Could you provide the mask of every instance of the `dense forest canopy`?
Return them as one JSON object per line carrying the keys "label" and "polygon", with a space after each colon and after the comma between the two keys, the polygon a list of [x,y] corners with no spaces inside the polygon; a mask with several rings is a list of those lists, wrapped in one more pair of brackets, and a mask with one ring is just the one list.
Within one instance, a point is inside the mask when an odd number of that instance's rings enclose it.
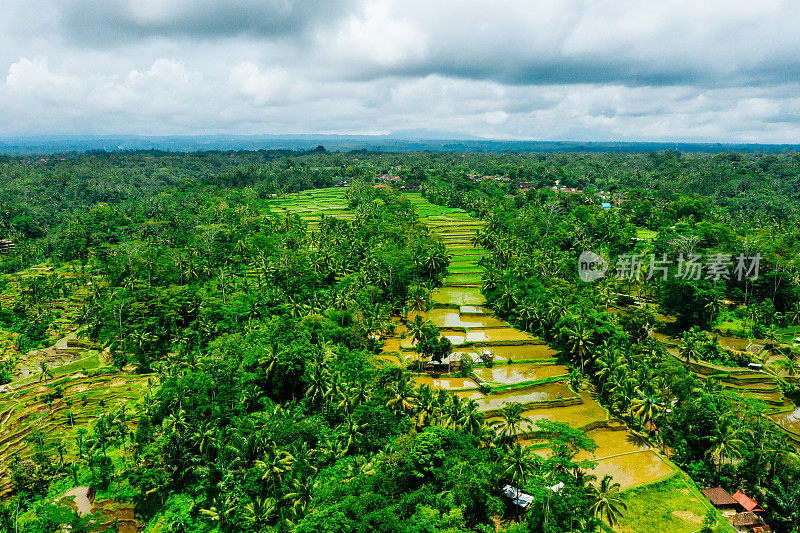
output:
{"label": "dense forest canopy", "polygon": [[[109,525],[100,511],[81,517],[57,498],[73,487],[90,486],[96,498],[130,505],[147,531],[347,532],[586,531],[612,528],[636,508],[612,477],[595,477],[587,454],[597,447],[585,431],[560,422],[527,420],[522,405],[509,402],[489,417],[474,399],[416,382],[427,356],[438,377],[459,349],[428,318],[434,295],[456,268],[453,244],[432,230],[407,193],[419,191],[429,205],[461,208],[476,221],[461,238],[480,251],[480,270],[462,269],[464,278],[479,276],[480,289],[496,315],[553,346],[555,362],[568,368],[570,392],[592,394],[620,428],[629,428],[700,486],[718,486],[756,496],[772,529],[789,532],[800,528],[800,435],[779,421],[799,403],[797,334],[800,327],[800,154],[685,154],[672,150],[654,153],[330,153],[322,147],[304,152],[279,151],[170,153],[151,150],[0,158],[0,356],[0,427],[8,463],[0,514],[0,532],[96,531]],[[678,254],[760,257],[759,275],[683,278],[676,275]],[[578,256],[591,250],[613,267],[632,254],[647,258],[633,277],[580,281]],[[63,372],[40,357],[63,336],[97,350],[92,367],[64,365]],[[412,339],[419,358],[389,363],[380,354],[396,337]],[[60,430],[21,429],[33,407]],[[524,510],[501,492],[507,484],[532,496],[534,503]],[[711,508],[694,526],[721,531],[725,521]],[[130,381],[143,395],[122,405],[114,395]],[[662,276],[649,276],[650,256],[670,258]],[[335,187],[336,194],[315,197],[310,191]],[[450,377],[469,378],[468,362]],[[72,396],[70,383],[80,383],[82,396]],[[737,375],[751,378],[737,390]]]}

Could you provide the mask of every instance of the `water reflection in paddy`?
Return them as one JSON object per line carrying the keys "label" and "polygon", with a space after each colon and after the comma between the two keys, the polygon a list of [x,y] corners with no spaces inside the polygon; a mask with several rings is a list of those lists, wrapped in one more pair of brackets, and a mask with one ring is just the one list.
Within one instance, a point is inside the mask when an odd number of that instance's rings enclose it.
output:
{"label": "water reflection in paddy", "polygon": [[458,311],[447,309],[432,309],[429,314],[429,318],[436,326],[441,328],[454,327],[473,328],[505,326],[505,322],[492,316],[479,316],[463,317]]}
{"label": "water reflection in paddy", "polygon": [[435,304],[454,305],[460,306],[465,305],[484,305],[486,302],[485,298],[481,293],[480,288],[474,287],[444,287],[435,291],[432,295],[432,300]]}
{"label": "water reflection in paddy", "polygon": [[452,390],[457,389],[474,388],[478,388],[478,383],[469,378],[455,377],[434,378],[428,375],[424,375],[420,376],[415,376],[414,379],[417,385],[427,385],[433,388],[442,388]]}
{"label": "water reflection in paddy", "polygon": [[481,380],[499,383],[512,384],[543,379],[567,374],[567,368],[562,365],[517,364],[515,365],[495,365],[491,368],[482,367],[473,369],[473,371]]}
{"label": "water reflection in paddy", "polygon": [[479,403],[479,410],[493,410],[502,408],[504,403],[519,403],[524,404],[532,402],[542,402],[575,397],[577,395],[566,386],[560,383],[549,383],[528,389],[497,394],[491,394],[482,399]]}
{"label": "water reflection in paddy", "polygon": [[485,307],[472,305],[463,305],[460,309],[462,314],[490,314],[492,313],[491,309]]}
{"label": "water reflection in paddy", "polygon": [[800,407],[799,407],[793,411],[783,413],[779,413],[771,416],[772,420],[782,427],[792,432],[800,434]]}
{"label": "water reflection in paddy", "polygon": [[626,430],[613,430],[605,428],[600,428],[586,433],[594,441],[598,448],[593,452],[581,452],[575,457],[579,460],[583,460],[601,458],[616,455],[647,450],[650,448],[645,440]]}
{"label": "water reflection in paddy", "polygon": [[526,341],[532,341],[536,338],[526,332],[521,331],[508,327],[506,328],[482,329],[468,331],[466,338],[468,342],[489,342]]}
{"label": "water reflection in paddy", "polygon": [[547,345],[541,344],[527,344],[516,346],[483,346],[477,349],[482,353],[486,349],[495,355],[495,360],[504,359],[508,359],[518,361],[525,360],[548,359],[555,358],[558,352]]}

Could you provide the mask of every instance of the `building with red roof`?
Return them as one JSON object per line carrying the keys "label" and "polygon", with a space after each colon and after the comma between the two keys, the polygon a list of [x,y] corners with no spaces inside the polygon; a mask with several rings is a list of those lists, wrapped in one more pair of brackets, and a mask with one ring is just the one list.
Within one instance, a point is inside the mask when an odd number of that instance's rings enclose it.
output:
{"label": "building with red roof", "polygon": [[758,503],[740,491],[737,491],[732,497],[745,509],[749,512],[762,512],[764,511]]}

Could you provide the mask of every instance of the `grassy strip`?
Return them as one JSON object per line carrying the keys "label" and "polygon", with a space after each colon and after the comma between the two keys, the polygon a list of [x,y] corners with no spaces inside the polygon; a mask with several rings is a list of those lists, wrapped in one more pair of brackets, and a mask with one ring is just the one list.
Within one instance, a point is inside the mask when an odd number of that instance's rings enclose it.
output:
{"label": "grassy strip", "polygon": [[482,381],[473,372],[472,376],[480,383],[484,385],[489,386],[492,393],[499,393],[541,385],[565,380],[568,376],[566,374],[558,376],[554,376],[537,380],[527,381],[510,384],[505,384],[496,382]]}
{"label": "grassy strip", "polygon": [[[617,528],[618,531],[634,531],[638,533],[660,533],[667,531],[674,533],[692,533],[701,529],[703,519],[710,509],[716,519],[716,531],[732,531],[722,516],[707,500],[697,488],[692,481],[687,479],[681,471],[672,476],[656,482],[631,488],[623,492],[623,498],[628,507]],[[690,520],[686,520],[676,513],[687,513]]]}

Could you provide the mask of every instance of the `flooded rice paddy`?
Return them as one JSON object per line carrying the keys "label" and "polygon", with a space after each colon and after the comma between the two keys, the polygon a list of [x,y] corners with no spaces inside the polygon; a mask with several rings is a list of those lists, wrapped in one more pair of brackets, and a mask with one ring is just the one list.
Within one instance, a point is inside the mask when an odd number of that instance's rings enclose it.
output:
{"label": "flooded rice paddy", "polygon": [[535,341],[536,337],[526,332],[509,327],[502,328],[480,329],[469,330],[466,335],[467,342],[498,342]]}
{"label": "flooded rice paddy", "polygon": [[[501,346],[483,346],[479,348],[479,353],[487,350],[494,355],[495,361],[509,360],[516,361],[546,359],[552,359],[559,353],[547,345],[541,344],[525,344],[523,345]],[[536,342],[542,342],[537,339]]]}
{"label": "flooded rice paddy", "polygon": [[800,407],[799,407],[793,411],[775,414],[770,416],[772,420],[785,429],[796,434],[800,435]]}
{"label": "flooded rice paddy", "polygon": [[568,374],[566,366],[558,365],[519,364],[511,365],[505,364],[503,365],[495,365],[491,368],[483,367],[474,368],[473,373],[482,381],[506,384],[515,384],[527,381],[534,381]]}
{"label": "flooded rice paddy", "polygon": [[565,399],[576,398],[578,395],[562,383],[546,383],[548,384],[538,385],[528,389],[501,393],[493,393],[485,397],[479,401],[479,409],[486,411],[494,410],[502,408],[505,403],[517,403],[526,404],[538,402],[546,402]]}
{"label": "flooded rice paddy", "polygon": [[444,328],[468,328],[507,327],[507,324],[501,320],[491,315],[481,316],[472,316],[464,317],[456,310],[439,308],[441,309],[432,309],[429,313],[429,318],[437,327]]}
{"label": "flooded rice paddy", "polygon": [[427,385],[433,388],[441,388],[450,390],[467,389],[473,389],[478,387],[478,383],[471,378],[449,377],[434,378],[428,375],[414,376],[414,379],[417,385]]}

